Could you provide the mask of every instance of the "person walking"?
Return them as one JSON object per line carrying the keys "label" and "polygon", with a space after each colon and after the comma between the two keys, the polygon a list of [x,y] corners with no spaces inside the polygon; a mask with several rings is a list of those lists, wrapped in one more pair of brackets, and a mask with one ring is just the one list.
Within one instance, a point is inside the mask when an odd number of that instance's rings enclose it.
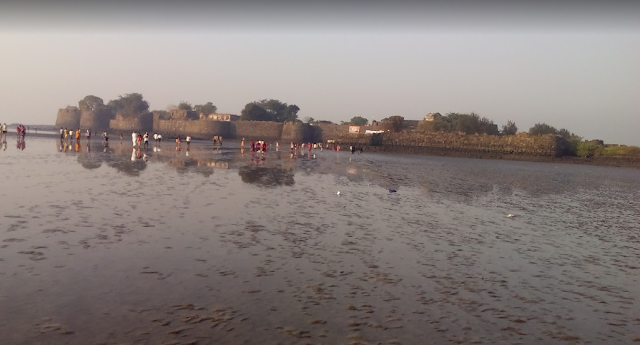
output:
{"label": "person walking", "polygon": [[144,141],[144,148],[147,149],[148,149],[149,136],[148,132],[145,132],[144,137],[143,135]]}
{"label": "person walking", "polygon": [[138,137],[137,133],[134,130],[132,133],[132,143],[134,147],[136,146]]}
{"label": "person walking", "polygon": [[191,149],[190,148],[191,136],[189,135],[186,136],[187,150]]}

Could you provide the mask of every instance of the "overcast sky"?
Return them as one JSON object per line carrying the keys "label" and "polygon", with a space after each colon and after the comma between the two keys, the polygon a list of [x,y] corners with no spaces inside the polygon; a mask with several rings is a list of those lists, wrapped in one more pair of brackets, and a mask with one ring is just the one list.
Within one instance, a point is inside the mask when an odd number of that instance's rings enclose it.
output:
{"label": "overcast sky", "polygon": [[270,97],[300,106],[300,118],[310,117],[338,122],[356,116],[379,120],[390,115],[400,115],[408,119],[421,119],[428,112],[475,112],[501,125],[512,119],[524,131],[539,121],[560,128],[564,127],[588,139],[601,139],[611,143],[640,145],[640,5],[606,2],[606,6],[587,2],[572,8],[568,2],[539,2],[534,7],[496,2],[475,2],[420,5],[410,2],[394,2],[393,6],[372,2],[367,5],[348,1],[338,3],[262,2],[258,5],[245,2],[207,4],[185,1],[175,5],[138,2],[137,6],[125,3],[57,2],[4,2],[0,6],[0,122],[53,125],[57,109],[73,104],[90,93],[107,101],[130,92],[141,92],[154,110],[184,101],[196,104],[212,101],[220,111],[239,114],[246,103]]}

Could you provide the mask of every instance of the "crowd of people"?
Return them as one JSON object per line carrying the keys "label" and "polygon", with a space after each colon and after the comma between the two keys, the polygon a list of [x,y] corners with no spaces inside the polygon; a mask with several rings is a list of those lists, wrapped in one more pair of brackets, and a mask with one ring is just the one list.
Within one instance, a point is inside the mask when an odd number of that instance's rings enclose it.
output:
{"label": "crowd of people", "polygon": [[[324,150],[341,151],[341,146],[329,140],[326,144],[321,142],[290,142],[290,151],[292,155],[297,155],[305,153],[314,154],[319,150]],[[149,134],[149,132],[132,131],[131,135],[132,145],[134,149],[148,149],[151,136],[156,144],[153,149],[159,146],[163,139],[162,135],[158,133]],[[275,146],[275,150],[279,152],[279,142],[271,143],[264,140],[251,140],[248,144],[251,153],[258,153],[263,154],[267,152],[269,148]],[[60,142],[67,141],[71,143],[74,138],[77,143],[81,140],[81,133],[80,129],[75,130],[60,127]],[[182,151],[182,141],[186,142],[187,148],[187,153],[190,149],[192,138],[189,134],[184,137],[178,135],[175,140],[176,145],[175,150]],[[222,136],[215,136],[212,138],[214,147],[222,145]],[[351,145],[349,149],[352,154],[363,152],[363,148]],[[102,135],[104,147],[108,146],[109,139],[109,135],[106,130]],[[92,130],[86,130],[85,135],[87,140],[91,140]],[[241,153],[244,154],[245,148],[245,138],[241,139]],[[24,126],[22,126],[22,133],[19,126],[18,132],[24,136]],[[124,135],[120,134],[121,145]],[[2,129],[4,133],[4,125],[3,124]]]}

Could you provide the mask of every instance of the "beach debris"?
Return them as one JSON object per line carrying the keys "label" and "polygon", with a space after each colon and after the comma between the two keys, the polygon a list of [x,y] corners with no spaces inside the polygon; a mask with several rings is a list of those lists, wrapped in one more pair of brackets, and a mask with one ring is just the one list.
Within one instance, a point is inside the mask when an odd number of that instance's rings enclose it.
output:
{"label": "beach debris", "polygon": [[338,190],[337,195],[340,195],[342,193],[339,191]]}
{"label": "beach debris", "polygon": [[389,189],[389,193],[395,193],[398,192],[394,189]]}
{"label": "beach debris", "polygon": [[507,217],[510,218],[517,217],[513,214],[508,214]]}

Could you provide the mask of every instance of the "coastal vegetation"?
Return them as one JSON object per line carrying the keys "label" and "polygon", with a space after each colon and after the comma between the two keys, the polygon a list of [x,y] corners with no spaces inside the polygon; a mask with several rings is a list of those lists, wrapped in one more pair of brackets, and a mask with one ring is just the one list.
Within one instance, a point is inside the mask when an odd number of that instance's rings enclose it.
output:
{"label": "coastal vegetation", "polygon": [[[469,114],[455,113],[451,112],[444,116],[436,116],[430,121],[422,121],[418,126],[418,130],[425,132],[437,132],[441,131],[446,132],[462,132],[468,134],[480,134],[499,135],[500,133],[496,124],[492,121],[485,117],[481,117],[473,112]],[[511,122],[513,124],[509,128],[509,133],[513,132],[513,129],[517,130],[515,123]]]}
{"label": "coastal vegetation", "polygon": [[365,118],[361,116],[355,116],[350,119],[349,124],[357,126],[364,126],[368,124],[368,120]]}
{"label": "coastal vegetation", "polygon": [[144,100],[142,95],[138,93],[129,93],[131,94],[120,95],[118,99],[112,100],[107,105],[116,113],[126,117],[133,117],[138,116],[144,113],[148,112],[149,108],[148,102]]}
{"label": "coastal vegetation", "polygon": [[251,102],[245,105],[244,109],[241,111],[240,120],[245,121],[263,121],[286,122],[295,122],[299,119],[297,114],[300,109],[297,105],[293,104],[289,105],[288,104],[275,99],[263,99],[263,100]]}

